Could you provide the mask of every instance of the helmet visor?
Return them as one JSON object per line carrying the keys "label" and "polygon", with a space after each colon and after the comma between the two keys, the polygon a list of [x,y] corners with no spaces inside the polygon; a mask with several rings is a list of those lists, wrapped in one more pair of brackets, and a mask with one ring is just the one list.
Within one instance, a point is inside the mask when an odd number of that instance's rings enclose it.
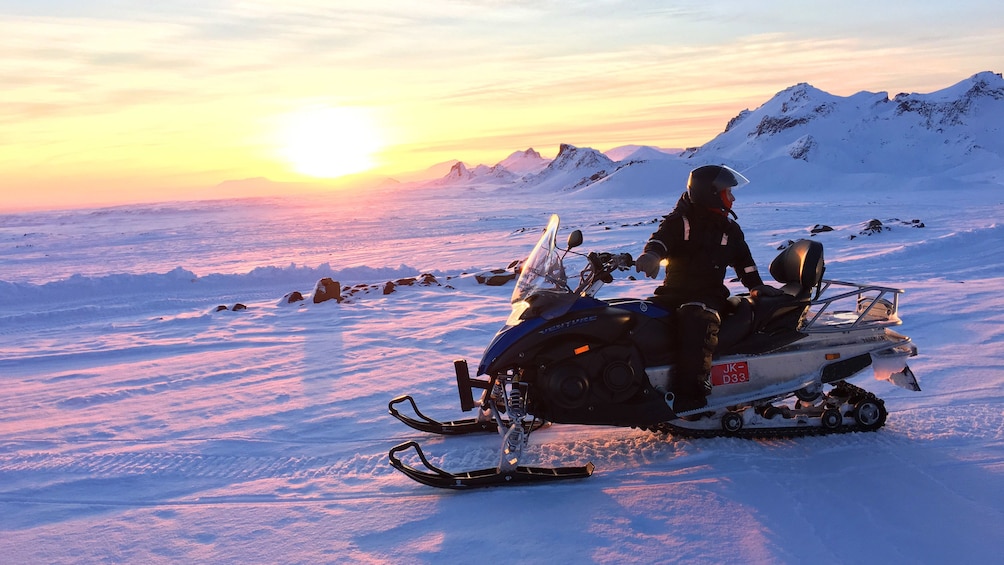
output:
{"label": "helmet visor", "polygon": [[734,190],[742,187],[749,183],[749,180],[743,175],[737,171],[727,166],[722,165],[719,173],[714,180],[713,185],[722,189],[730,187]]}

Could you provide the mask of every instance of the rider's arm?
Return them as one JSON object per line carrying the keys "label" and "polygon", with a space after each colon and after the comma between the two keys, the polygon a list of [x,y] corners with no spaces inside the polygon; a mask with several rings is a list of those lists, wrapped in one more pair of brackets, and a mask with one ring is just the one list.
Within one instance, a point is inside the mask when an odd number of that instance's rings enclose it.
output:
{"label": "rider's arm", "polygon": [[653,233],[643,249],[643,252],[656,254],[661,258],[667,258],[676,245],[674,242],[682,240],[683,236],[683,227],[679,216],[671,214],[665,217],[660,224],[658,229]]}
{"label": "rider's arm", "polygon": [[756,265],[749,247],[745,240],[744,235],[741,229],[738,225],[733,223],[734,229],[733,235],[736,247],[736,251],[733,255],[733,261],[732,266],[741,282],[746,288],[751,290],[764,284]]}

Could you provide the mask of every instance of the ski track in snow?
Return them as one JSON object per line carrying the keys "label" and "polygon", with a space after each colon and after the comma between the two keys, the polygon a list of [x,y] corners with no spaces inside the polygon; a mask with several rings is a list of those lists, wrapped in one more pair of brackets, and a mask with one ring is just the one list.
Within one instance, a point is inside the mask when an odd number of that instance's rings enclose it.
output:
{"label": "ski track in snow", "polygon": [[[921,348],[912,365],[925,391],[905,392],[864,377],[855,381],[887,400],[888,424],[879,432],[778,440],[690,440],[631,429],[555,425],[532,433],[523,464],[548,466],[596,463],[595,476],[582,481],[461,493],[437,491],[412,482],[387,465],[387,449],[406,440],[419,439],[432,463],[456,471],[495,466],[498,458],[498,435],[441,438],[410,430],[387,414],[387,401],[401,393],[413,394],[424,413],[445,419],[460,417],[451,361],[466,357],[473,365],[507,313],[511,288],[475,285],[470,273],[506,265],[530,249],[554,204],[549,197],[500,210],[498,200],[475,198],[453,209],[396,202],[369,223],[305,208],[246,203],[226,212],[199,205],[42,216],[30,238],[33,247],[4,248],[19,274],[0,283],[0,336],[4,341],[0,368],[6,391],[0,406],[0,549],[11,562],[68,561],[461,562],[475,549],[499,559],[551,564],[557,545],[563,562],[804,562],[840,563],[862,559],[895,562],[984,561],[1004,549],[999,533],[1004,524],[1004,319],[1002,312],[1000,204],[970,196],[966,226],[958,223],[959,212],[919,201],[873,205],[752,202],[736,204],[755,255],[764,272],[778,245],[826,222],[836,230],[815,236],[825,243],[829,277],[902,287],[903,329]],[[677,195],[662,201],[562,201],[563,231],[584,230],[587,248],[637,253]],[[285,292],[308,292],[322,275],[372,284],[432,271],[444,286],[401,287],[394,294],[368,293],[345,303],[279,305]],[[871,217],[922,219],[922,230],[891,222],[889,231],[852,238]],[[656,284],[624,275],[601,296],[646,295]],[[81,247],[87,223],[113,259],[104,267]],[[230,237],[223,251],[204,252],[204,242]],[[238,302],[248,305],[246,311],[213,311]]]}

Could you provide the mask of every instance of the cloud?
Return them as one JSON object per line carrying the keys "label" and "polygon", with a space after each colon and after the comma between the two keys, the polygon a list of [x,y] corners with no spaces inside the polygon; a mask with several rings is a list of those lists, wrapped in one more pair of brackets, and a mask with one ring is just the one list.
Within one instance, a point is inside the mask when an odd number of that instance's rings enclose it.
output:
{"label": "cloud", "polygon": [[[261,176],[268,166],[269,119],[315,103],[369,107],[384,118],[395,137],[384,154],[443,160],[505,154],[527,145],[648,143],[665,146],[697,145],[711,138],[740,110],[757,105],[790,85],[803,81],[842,96],[861,90],[929,91],[1000,64],[1004,33],[993,17],[1003,9],[991,5],[982,14],[975,3],[894,13],[878,6],[841,21],[845,7],[824,12],[791,11],[784,2],[673,2],[610,0],[557,1],[401,0],[362,3],[321,0],[217,0],[141,3],[42,1],[0,7],[0,121],[3,127],[0,179],[31,154],[32,161],[57,167],[70,155],[95,160],[92,169],[119,167],[124,160],[159,175],[168,167],[206,171],[212,158],[220,170],[246,170],[243,176]],[[155,144],[165,150],[121,154],[123,146],[148,147]],[[429,164],[411,161],[403,166],[414,168]],[[26,148],[10,154],[16,142]]]}

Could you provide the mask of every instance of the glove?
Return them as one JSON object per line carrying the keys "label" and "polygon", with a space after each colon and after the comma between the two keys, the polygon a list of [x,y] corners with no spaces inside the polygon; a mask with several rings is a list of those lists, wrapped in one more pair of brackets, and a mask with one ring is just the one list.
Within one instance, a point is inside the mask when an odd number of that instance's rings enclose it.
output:
{"label": "glove", "polygon": [[635,271],[640,273],[644,272],[647,277],[654,278],[658,275],[660,268],[661,258],[656,254],[649,252],[645,252],[635,260]]}
{"label": "glove", "polygon": [[751,289],[751,296],[756,298],[763,297],[774,297],[781,296],[785,294],[783,290],[764,284],[763,285],[759,285]]}

